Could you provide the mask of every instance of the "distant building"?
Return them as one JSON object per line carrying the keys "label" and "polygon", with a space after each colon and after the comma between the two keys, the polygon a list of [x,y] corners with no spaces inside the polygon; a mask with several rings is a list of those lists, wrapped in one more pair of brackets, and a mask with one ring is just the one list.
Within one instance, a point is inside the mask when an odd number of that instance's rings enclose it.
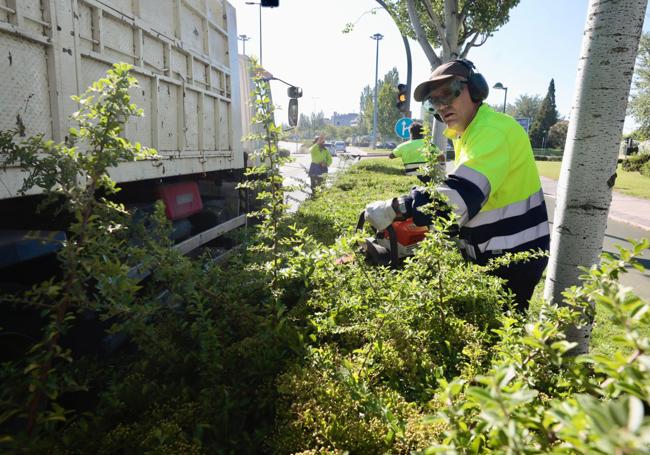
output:
{"label": "distant building", "polygon": [[334,126],[355,126],[358,124],[359,114],[355,113],[341,114],[334,112],[329,122]]}

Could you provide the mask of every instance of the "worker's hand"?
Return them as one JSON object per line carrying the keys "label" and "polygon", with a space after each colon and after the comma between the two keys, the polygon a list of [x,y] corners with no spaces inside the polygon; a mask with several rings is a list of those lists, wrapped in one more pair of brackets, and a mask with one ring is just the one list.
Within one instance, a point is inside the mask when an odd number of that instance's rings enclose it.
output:
{"label": "worker's hand", "polygon": [[365,211],[365,218],[377,231],[381,231],[387,228],[392,223],[396,216],[396,213],[392,206],[393,199],[385,201],[377,201],[367,205]]}
{"label": "worker's hand", "polygon": [[397,157],[391,152],[388,157],[389,159],[393,159]]}

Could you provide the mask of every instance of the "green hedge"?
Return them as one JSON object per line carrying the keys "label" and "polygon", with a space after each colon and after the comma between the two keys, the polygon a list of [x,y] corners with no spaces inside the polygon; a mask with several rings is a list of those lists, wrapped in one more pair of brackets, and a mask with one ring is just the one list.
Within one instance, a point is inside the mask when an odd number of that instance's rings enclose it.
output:
{"label": "green hedge", "polygon": [[623,170],[634,172],[640,172],[645,175],[649,175],[642,170],[647,163],[650,162],[650,154],[637,154],[627,157],[622,163]]}

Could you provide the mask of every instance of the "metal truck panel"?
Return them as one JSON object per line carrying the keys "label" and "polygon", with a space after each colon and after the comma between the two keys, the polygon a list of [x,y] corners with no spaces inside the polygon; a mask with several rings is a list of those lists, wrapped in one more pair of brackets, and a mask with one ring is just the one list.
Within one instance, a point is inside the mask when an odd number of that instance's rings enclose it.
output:
{"label": "metal truck panel", "polygon": [[[129,139],[157,149],[163,159],[154,162],[124,163],[110,173],[118,182],[181,175],[191,171],[203,172],[243,168],[243,154],[240,142],[241,133],[235,9],[223,0],[0,0],[0,100],[4,108],[0,111],[0,129],[17,129],[26,136],[42,134],[57,141],[63,141],[70,126],[69,116],[77,109],[69,96],[81,93],[94,81],[102,77],[114,62],[122,61],[133,65],[140,87],[132,91],[132,101],[145,110],[145,117],[130,119],[125,134]],[[0,172],[0,198],[16,197],[24,174],[20,170],[11,168]]]}

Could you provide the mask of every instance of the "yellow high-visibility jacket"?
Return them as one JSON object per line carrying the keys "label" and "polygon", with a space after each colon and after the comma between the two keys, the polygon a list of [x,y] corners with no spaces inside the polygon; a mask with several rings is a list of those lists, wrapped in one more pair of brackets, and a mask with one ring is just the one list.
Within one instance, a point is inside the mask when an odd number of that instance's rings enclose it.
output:
{"label": "yellow high-visibility jacket", "polygon": [[453,141],[456,154],[455,168],[438,188],[439,192],[445,194],[457,216],[461,242],[467,256],[475,262],[484,263],[491,258],[510,252],[525,251],[531,249],[548,249],[550,236],[547,212],[539,176],[528,136],[523,128],[510,116],[496,112],[486,105],[481,105],[472,121],[461,135],[449,128],[443,133]]}

